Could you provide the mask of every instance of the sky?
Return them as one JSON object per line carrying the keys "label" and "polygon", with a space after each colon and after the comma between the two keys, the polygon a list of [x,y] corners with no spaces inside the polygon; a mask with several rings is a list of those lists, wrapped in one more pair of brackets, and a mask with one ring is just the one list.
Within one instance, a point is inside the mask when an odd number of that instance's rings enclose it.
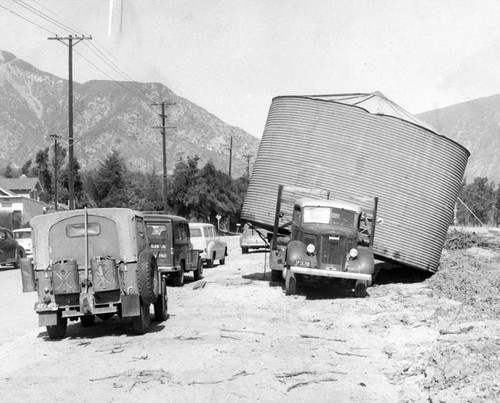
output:
{"label": "sky", "polygon": [[414,114],[500,93],[500,0],[162,0],[0,0],[0,49],[14,54],[39,69],[68,79],[68,49],[62,42],[47,39],[56,35],[66,37],[70,34],[93,36],[74,45],[73,64],[73,80],[81,83],[93,79],[134,80],[142,82],[161,82],[177,94],[202,107],[228,124],[239,127],[258,138],[262,136],[269,108],[274,97],[282,95],[309,95],[370,92],[379,91],[409,112]]}

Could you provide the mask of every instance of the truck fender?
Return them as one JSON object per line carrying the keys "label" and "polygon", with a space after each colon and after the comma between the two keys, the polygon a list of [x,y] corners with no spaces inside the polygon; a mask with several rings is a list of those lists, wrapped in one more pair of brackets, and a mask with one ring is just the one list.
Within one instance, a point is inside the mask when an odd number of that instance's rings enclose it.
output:
{"label": "truck fender", "polygon": [[289,266],[294,265],[297,259],[304,259],[309,260],[307,256],[306,246],[303,242],[299,241],[292,241],[287,245],[286,264]]}
{"label": "truck fender", "polygon": [[374,256],[372,250],[366,247],[358,247],[358,256],[354,259],[349,261],[348,271],[361,273],[368,274],[373,274],[374,270]]}

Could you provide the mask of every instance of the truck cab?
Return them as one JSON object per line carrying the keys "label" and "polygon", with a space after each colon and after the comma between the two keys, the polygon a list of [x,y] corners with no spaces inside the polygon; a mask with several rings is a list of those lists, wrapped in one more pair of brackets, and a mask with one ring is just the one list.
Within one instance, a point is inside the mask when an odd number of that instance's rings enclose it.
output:
{"label": "truck cab", "polygon": [[[293,204],[292,216],[288,223],[278,228],[278,224],[283,215],[279,210],[280,200],[278,200],[277,217],[272,243],[271,258],[272,280],[276,281],[283,277],[285,281],[285,290],[287,294],[293,294],[297,292],[297,286],[299,282],[315,277],[321,277],[330,279],[335,282],[352,286],[356,296],[365,296],[367,287],[372,283],[375,266],[372,248],[376,217],[377,199],[374,199],[374,209],[369,217],[359,204],[350,201],[327,199],[320,199],[304,197],[296,200]],[[288,227],[289,238],[279,237],[279,230]],[[278,242],[280,238],[286,240],[286,244]]]}
{"label": "truck cab", "polygon": [[184,283],[184,276],[186,272],[192,271],[195,280],[203,279],[203,271],[202,262],[200,256],[201,251],[193,248],[188,221],[184,218],[179,216],[156,213],[145,213],[145,217],[148,236],[149,244],[155,255],[157,262],[159,272],[169,277],[175,286],[182,286]]}

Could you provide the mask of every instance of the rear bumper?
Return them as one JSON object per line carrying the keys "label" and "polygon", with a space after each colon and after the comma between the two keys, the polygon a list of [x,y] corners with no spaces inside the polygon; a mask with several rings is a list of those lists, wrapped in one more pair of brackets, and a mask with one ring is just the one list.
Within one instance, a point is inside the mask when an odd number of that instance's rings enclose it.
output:
{"label": "rear bumper", "polygon": [[372,279],[372,275],[371,274],[351,272],[340,271],[319,269],[305,268],[304,267],[290,266],[289,270],[293,273],[332,278],[350,279],[367,281],[371,283]]}

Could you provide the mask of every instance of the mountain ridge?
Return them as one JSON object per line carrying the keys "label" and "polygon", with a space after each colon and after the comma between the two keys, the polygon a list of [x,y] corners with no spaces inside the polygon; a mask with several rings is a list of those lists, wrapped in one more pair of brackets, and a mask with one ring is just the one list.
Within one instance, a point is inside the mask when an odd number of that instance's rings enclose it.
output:
{"label": "mountain ridge", "polygon": [[[93,169],[113,150],[119,151],[131,169],[160,172],[163,168],[162,145],[160,107],[151,104],[164,101],[175,104],[167,108],[167,171],[172,172],[176,163],[198,155],[200,166],[211,160],[220,171],[228,173],[230,139],[233,138],[232,161],[232,177],[238,177],[247,173],[247,155],[256,155],[259,143],[258,139],[241,129],[227,124],[201,107],[174,93],[161,83],[145,83],[102,80],[92,80],[84,83],[73,82],[74,146],[75,156],[83,169]],[[33,159],[37,151],[53,144],[50,134],[59,134],[66,143],[68,122],[68,81],[48,73],[43,72],[8,52],[0,50],[0,165],[4,166],[10,163],[18,167],[29,159]]]}

